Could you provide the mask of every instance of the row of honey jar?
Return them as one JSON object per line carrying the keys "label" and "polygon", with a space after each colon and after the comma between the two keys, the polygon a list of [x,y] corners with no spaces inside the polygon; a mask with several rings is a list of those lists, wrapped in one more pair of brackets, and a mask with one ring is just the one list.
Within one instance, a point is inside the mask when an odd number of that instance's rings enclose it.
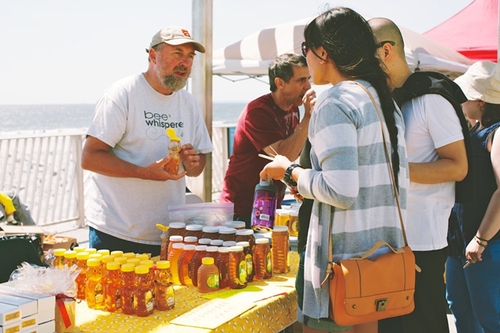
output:
{"label": "row of honey jar", "polygon": [[[273,272],[280,274],[289,272],[289,239],[287,226],[277,226],[272,233],[272,249],[267,238],[255,238],[251,229],[240,230],[247,240],[236,242],[228,246],[224,246],[227,241],[215,246],[215,239],[210,242],[211,246],[205,245],[204,239],[198,240],[198,244],[184,243],[181,236],[172,236],[167,252],[167,258],[171,265],[174,285],[198,286],[197,273],[203,258],[211,257],[219,272],[219,288],[228,288],[237,289],[244,288],[249,281],[272,278]],[[181,237],[178,241],[175,237]]]}
{"label": "row of honey jar", "polygon": [[149,316],[154,309],[161,310],[173,309],[175,305],[175,300],[170,263],[166,261],[158,261],[154,263],[147,254],[124,253],[120,251],[114,251],[76,248],[72,250],[54,249],[53,267],[75,269],[80,270],[75,282],[76,298],[80,300],[85,300],[89,308],[104,310],[111,312],[119,311],[125,314],[134,314],[140,316]]}

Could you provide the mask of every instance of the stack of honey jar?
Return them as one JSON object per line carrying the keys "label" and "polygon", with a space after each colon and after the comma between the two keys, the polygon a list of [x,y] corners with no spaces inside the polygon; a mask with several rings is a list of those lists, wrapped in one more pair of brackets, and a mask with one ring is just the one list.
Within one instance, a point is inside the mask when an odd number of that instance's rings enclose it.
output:
{"label": "stack of honey jar", "polygon": [[88,248],[76,247],[72,250],[60,249],[54,249],[54,258],[52,266],[59,268],[79,269],[80,272],[76,279],[76,299],[85,300],[89,308],[104,310],[112,312],[119,311],[126,314],[134,314],[138,316],[147,316],[153,313],[154,309],[161,310],[174,309],[175,303],[174,290],[170,268],[170,263],[166,261],[159,261],[155,263],[150,259],[148,254],[138,254],[130,252],[102,250]]}
{"label": "stack of honey jar", "polygon": [[[245,229],[245,222],[232,221],[222,226],[206,226],[176,222],[170,223],[168,231],[162,235],[162,249],[160,257],[169,261],[171,265],[174,284],[189,286],[197,286],[200,291],[204,292],[227,288],[236,289],[245,288],[250,281],[271,278],[273,273],[287,273],[289,269],[289,235],[287,226],[276,226],[272,233],[272,250],[267,238],[255,238],[253,229]],[[216,266],[210,271],[212,275],[199,275],[199,269],[203,264]],[[217,270],[218,276],[218,282],[213,275]],[[203,258],[213,258],[207,260]]]}
{"label": "stack of honey jar", "polygon": [[275,226],[272,235],[272,250],[267,238],[255,238],[253,229],[245,229],[245,222],[232,222],[224,226],[204,226],[193,224],[171,223],[167,232],[163,232],[160,260],[155,262],[146,254],[77,247],[72,250],[54,249],[54,259],[52,265],[57,268],[80,269],[75,285],[77,299],[86,301],[89,308],[145,316],[152,314],[155,309],[163,311],[173,309],[175,305],[174,285],[195,286],[202,293],[226,288],[237,289],[245,288],[250,281],[272,278],[273,273],[287,273],[289,269],[289,235],[287,226]]}

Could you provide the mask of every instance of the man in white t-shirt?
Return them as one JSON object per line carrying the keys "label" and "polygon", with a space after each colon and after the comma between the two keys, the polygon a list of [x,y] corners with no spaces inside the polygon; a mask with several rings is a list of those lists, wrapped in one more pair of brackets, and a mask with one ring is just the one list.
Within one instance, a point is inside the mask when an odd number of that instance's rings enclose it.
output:
{"label": "man in white t-shirt", "polygon": [[[379,321],[379,333],[407,333],[412,332],[441,333],[449,331],[446,313],[445,285],[443,276],[447,253],[447,239],[448,219],[455,200],[455,182],[463,180],[467,174],[468,168],[467,156],[464,141],[463,127],[458,116],[460,101],[457,109],[451,104],[450,100],[435,92],[421,95],[409,90],[410,97],[400,103],[405,122],[405,132],[410,174],[410,185],[407,201],[407,216],[405,227],[409,244],[415,254],[416,262],[422,271],[416,274],[415,309],[410,315]],[[412,73],[405,59],[404,44],[400,30],[391,20],[380,18],[368,20],[379,45],[378,54],[385,67],[390,88],[395,90],[396,96],[416,80],[432,80],[425,75],[436,75],[431,73]],[[437,74],[440,79],[450,81]]]}
{"label": "man in white t-shirt", "polygon": [[[166,27],[153,36],[148,52],[149,66],[147,72],[120,80],[109,87],[98,102],[88,132],[82,155],[82,167],[93,172],[86,204],[86,217],[89,228],[90,247],[159,255],[161,231],[156,228],[157,223],[168,224],[168,206],[185,204],[185,176],[199,176],[206,165],[206,155],[213,149],[203,116],[195,98],[183,88],[190,74],[196,51],[204,53],[205,49],[201,44],[193,40],[187,30],[180,27]],[[169,174],[165,167],[173,161],[167,154],[170,140],[165,129],[174,129],[177,137],[181,138],[180,169],[178,174]]]}

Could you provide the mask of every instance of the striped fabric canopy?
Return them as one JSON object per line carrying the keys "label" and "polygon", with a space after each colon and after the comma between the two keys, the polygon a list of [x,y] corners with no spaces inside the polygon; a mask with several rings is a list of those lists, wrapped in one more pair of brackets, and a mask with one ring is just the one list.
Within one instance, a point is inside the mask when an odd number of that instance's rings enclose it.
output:
{"label": "striped fabric canopy", "polygon": [[[268,66],[278,55],[292,52],[300,54],[305,24],[312,18],[305,19],[261,30],[233,44],[213,52],[213,75],[237,75],[260,76],[267,75]],[[405,43],[405,51],[407,60],[412,70],[416,69],[437,71],[448,75],[453,78],[463,74],[472,63],[468,58],[449,48],[420,34],[400,26]]]}

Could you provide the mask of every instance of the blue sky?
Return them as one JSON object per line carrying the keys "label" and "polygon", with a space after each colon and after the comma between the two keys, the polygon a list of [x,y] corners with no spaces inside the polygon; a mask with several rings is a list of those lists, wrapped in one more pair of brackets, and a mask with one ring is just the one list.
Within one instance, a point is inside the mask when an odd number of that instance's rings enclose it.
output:
{"label": "blue sky", "polygon": [[[121,78],[143,72],[147,69],[147,56],[144,50],[155,33],[165,25],[180,25],[192,30],[191,0],[16,0],[1,2],[0,10],[0,104],[50,104],[95,103],[108,85]],[[384,16],[409,29],[422,33],[437,25],[470,4],[472,0],[350,0],[327,1],[307,0],[213,0],[213,46],[215,50],[235,42],[263,28],[314,16],[322,12],[327,3],[330,7],[347,6],[367,16]],[[213,101],[249,101],[268,91],[268,86],[257,81],[231,82],[218,77],[213,77]]]}

